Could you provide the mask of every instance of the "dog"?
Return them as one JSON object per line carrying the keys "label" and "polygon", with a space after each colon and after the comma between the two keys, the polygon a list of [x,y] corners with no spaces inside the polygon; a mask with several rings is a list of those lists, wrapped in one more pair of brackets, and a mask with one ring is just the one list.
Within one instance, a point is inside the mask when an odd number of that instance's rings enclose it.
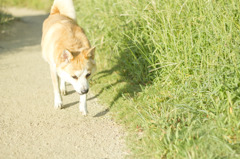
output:
{"label": "dog", "polygon": [[95,47],[91,47],[90,43],[83,30],[77,23],[75,10],[72,0],[54,0],[53,4],[50,11],[50,15],[47,17],[43,23],[42,34],[42,39],[41,43],[43,59],[49,63],[52,82],[54,90],[54,107],[57,109],[61,109],[63,104],[62,103],[62,96],[67,94],[65,83],[67,82],[71,84],[75,90],[80,96],[80,102],[79,107],[80,111],[84,116],[87,115],[87,94],[89,90],[89,80],[93,73],[96,69],[96,63],[94,59],[95,55]]}

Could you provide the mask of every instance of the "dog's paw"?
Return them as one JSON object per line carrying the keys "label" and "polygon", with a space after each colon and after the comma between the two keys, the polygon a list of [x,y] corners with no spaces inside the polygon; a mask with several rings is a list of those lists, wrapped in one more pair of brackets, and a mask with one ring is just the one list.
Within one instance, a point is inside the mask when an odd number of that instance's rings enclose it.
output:
{"label": "dog's paw", "polygon": [[83,116],[87,116],[88,112],[87,110],[83,109],[80,108],[80,112],[81,112]]}
{"label": "dog's paw", "polygon": [[55,104],[54,107],[56,109],[61,109],[62,107],[62,103],[58,103],[60,104]]}
{"label": "dog's paw", "polygon": [[61,90],[61,94],[65,96],[67,95],[67,91],[64,89],[65,90]]}
{"label": "dog's paw", "polygon": [[61,109],[63,104],[61,103],[63,102],[57,102],[59,103],[55,103],[54,106],[55,109]]}
{"label": "dog's paw", "polygon": [[54,108],[57,109],[61,109],[63,104],[62,103],[61,97],[59,96],[55,96],[54,104]]}
{"label": "dog's paw", "polygon": [[87,116],[88,112],[87,114],[87,111],[83,111],[81,112],[83,116]]}

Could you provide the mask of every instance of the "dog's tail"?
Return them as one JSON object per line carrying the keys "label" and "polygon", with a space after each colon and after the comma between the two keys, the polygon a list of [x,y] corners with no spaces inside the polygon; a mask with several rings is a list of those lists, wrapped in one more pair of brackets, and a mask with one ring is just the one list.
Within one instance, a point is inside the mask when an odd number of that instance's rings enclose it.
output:
{"label": "dog's tail", "polygon": [[56,14],[60,14],[68,17],[76,21],[76,15],[74,7],[73,2],[72,0],[54,0],[50,13],[51,15]]}

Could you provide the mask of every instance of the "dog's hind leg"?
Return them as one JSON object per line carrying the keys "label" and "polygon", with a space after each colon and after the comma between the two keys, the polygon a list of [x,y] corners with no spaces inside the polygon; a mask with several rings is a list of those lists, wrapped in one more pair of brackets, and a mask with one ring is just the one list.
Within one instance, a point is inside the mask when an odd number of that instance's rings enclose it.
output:
{"label": "dog's hind leg", "polygon": [[62,79],[60,79],[61,83],[60,84],[60,91],[62,95],[67,95],[66,85],[64,80]]}
{"label": "dog's hind leg", "polygon": [[57,109],[61,109],[62,105],[62,100],[59,90],[59,78],[56,72],[56,69],[54,67],[50,67],[52,81],[54,90],[54,107]]}
{"label": "dog's hind leg", "polygon": [[83,115],[86,116],[87,114],[87,101],[86,103],[87,98],[87,94],[82,94],[84,95],[80,95],[80,102],[79,107],[80,113],[81,111]]}

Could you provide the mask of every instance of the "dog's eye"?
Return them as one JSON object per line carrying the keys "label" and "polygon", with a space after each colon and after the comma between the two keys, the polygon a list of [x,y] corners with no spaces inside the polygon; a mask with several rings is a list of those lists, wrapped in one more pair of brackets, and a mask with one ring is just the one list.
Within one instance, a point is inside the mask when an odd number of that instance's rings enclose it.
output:
{"label": "dog's eye", "polygon": [[79,78],[75,75],[71,77],[75,79],[77,80]]}
{"label": "dog's eye", "polygon": [[91,74],[92,73],[88,73],[87,75],[86,73],[86,78],[88,78]]}

